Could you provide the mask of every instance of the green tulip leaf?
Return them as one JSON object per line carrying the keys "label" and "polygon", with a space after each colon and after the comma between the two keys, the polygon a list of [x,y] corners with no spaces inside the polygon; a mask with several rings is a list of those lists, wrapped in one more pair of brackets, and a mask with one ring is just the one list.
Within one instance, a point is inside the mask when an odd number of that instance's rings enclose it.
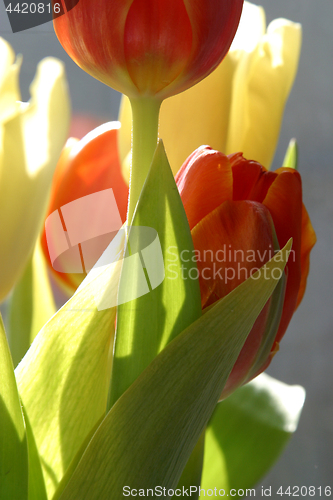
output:
{"label": "green tulip leaf", "polygon": [[[96,305],[98,294],[103,293],[109,281],[118,283],[120,271],[119,261],[116,266],[101,270],[99,275],[84,281],[76,293],[51,319],[38,334],[27,353],[16,369],[16,376],[20,395],[29,420],[41,460],[48,498],[51,498],[61,479],[86,438],[97,423],[105,414],[111,369],[112,351],[114,333],[115,307],[99,311]],[[116,244],[123,248],[123,241],[119,242],[114,240]]]}
{"label": "green tulip leaf", "polygon": [[295,139],[291,139],[287,149],[285,157],[282,166],[298,170],[298,145],[296,140]]}
{"label": "green tulip leaf", "polygon": [[9,303],[8,321],[9,339],[13,361],[15,366],[20,362],[37,334],[48,320],[52,317],[56,310],[55,304],[46,266],[39,243],[37,243],[33,254],[20,280],[15,287]]}
{"label": "green tulip leaf", "polygon": [[[157,147],[149,173],[139,199],[133,219],[133,225],[130,229],[129,240],[126,255],[133,259],[137,256],[136,265],[127,265],[125,259],[120,282],[119,297],[139,297],[132,300],[127,300],[119,305],[117,313],[117,328],[112,376],[110,406],[115,402],[166,345],[190,324],[201,316],[201,302],[196,263],[190,260],[186,262],[182,261],[181,254],[185,251],[187,255],[194,256],[193,244],[186,214],[161,140]],[[149,293],[140,295],[143,279]],[[153,245],[148,246],[150,234],[156,235]]]}
{"label": "green tulip leaf", "polygon": [[55,497],[64,500],[98,500],[102,498],[123,499],[125,486],[137,489],[153,488],[159,486],[167,489],[176,487],[187,462],[192,452],[211,416],[231,370],[256,319],[277,284],[276,269],[283,270],[291,247],[291,240],[287,245],[259,271],[222,299],[204,315],[188,327],[165,347],[113,406],[95,433],[67,484]]}
{"label": "green tulip leaf", "polygon": [[28,451],[26,433],[22,411],[15,378],[13,365],[1,316],[0,317],[0,499],[18,499],[23,500],[28,499]]}
{"label": "green tulip leaf", "polygon": [[[266,374],[262,374],[251,382],[239,389],[223,402],[219,403],[214,412],[206,431],[204,461],[201,489],[205,490],[217,488],[225,490],[226,494],[232,489],[244,489],[253,488],[260,478],[269,470],[280,454],[293,433],[297,427],[305,397],[305,390],[300,386],[290,386],[274,379]],[[200,498],[204,498],[203,492]]]}
{"label": "green tulip leaf", "polygon": [[[205,438],[205,429],[201,435],[196,445],[189,458],[178,483],[177,488],[183,491],[183,489],[187,490],[189,498],[193,500],[197,500],[199,497],[199,487],[201,484],[203,465],[204,454]],[[176,498],[177,495],[173,497]]]}
{"label": "green tulip leaf", "polygon": [[29,459],[29,487],[28,500],[47,500],[47,495],[45,483],[42,468],[41,462],[37,447],[31,426],[28,417],[27,413],[24,411],[24,407],[22,407],[26,429],[28,443]]}

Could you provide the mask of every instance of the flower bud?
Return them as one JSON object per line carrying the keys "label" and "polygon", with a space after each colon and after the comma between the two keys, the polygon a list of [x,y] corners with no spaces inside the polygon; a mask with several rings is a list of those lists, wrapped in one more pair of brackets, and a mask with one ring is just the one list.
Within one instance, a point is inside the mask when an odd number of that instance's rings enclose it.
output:
{"label": "flower bud", "polygon": [[245,160],[241,153],[227,156],[208,147],[201,146],[188,158],[176,176],[176,180],[190,225],[194,246],[197,252],[200,288],[203,310],[228,294],[271,259],[276,251],[293,238],[293,247],[285,270],[286,287],[281,283],[258,317],[250,333],[226,384],[222,398],[267,368],[292,317],[304,294],[309,267],[309,254],[316,240],[315,234],[302,200],[302,185],[299,173],[293,169],[283,168],[271,173],[257,162]]}
{"label": "flower bud", "polygon": [[[80,0],[76,6],[61,16],[54,19],[54,27],[59,40],[70,57],[84,70],[99,80],[130,97],[153,96],[160,100],[183,91],[200,81],[213,71],[226,55],[237,29],[243,5],[243,0],[97,0]],[[61,0],[62,6],[66,12],[65,0]]]}
{"label": "flower bud", "polygon": [[[162,103],[159,133],[165,145],[172,170],[176,174],[187,157],[202,144],[208,144],[215,149],[227,154],[241,150],[247,158],[254,158],[269,169],[272,162],[278,141],[285,106],[296,75],[300,55],[302,32],[300,24],[284,19],[275,19],[266,27],[265,13],[262,7],[245,2],[239,27],[229,51],[221,64],[203,81],[180,95],[175,96]],[[123,97],[119,116],[122,126],[119,136],[120,155],[122,163],[131,148],[131,109],[127,98]],[[182,120],[174,120],[174,116],[181,116]],[[177,140],[182,136],[182,141]]]}
{"label": "flower bud", "polygon": [[68,140],[56,168],[42,241],[43,250],[49,266],[57,280],[68,293],[73,293],[108,245],[126,218],[128,187],[125,183],[120,170],[117,148],[117,142],[118,122],[110,122],[96,128],[79,141],[72,138]]}

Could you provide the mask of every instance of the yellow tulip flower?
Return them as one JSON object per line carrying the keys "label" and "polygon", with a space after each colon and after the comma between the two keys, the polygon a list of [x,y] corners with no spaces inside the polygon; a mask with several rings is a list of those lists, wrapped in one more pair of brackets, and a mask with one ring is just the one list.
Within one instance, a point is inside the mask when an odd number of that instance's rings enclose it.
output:
{"label": "yellow tulip flower", "polygon": [[[260,7],[245,1],[241,22],[229,52],[225,59],[213,73],[197,85],[186,91],[168,99],[162,104],[159,135],[163,139],[172,169],[176,173],[186,158],[200,145],[206,144],[227,154],[240,151],[249,159],[254,159],[269,168],[275,152],[285,105],[296,74],[301,49],[301,25],[284,19],[276,19],[266,28],[265,11]],[[124,177],[128,176],[129,156],[131,133],[131,113],[128,99],[123,97],[119,118],[122,124],[119,136],[119,149],[122,162]]]}
{"label": "yellow tulip flower", "polygon": [[22,273],[31,255],[44,220],[54,169],[67,136],[70,116],[70,106],[63,63],[53,58],[47,58],[39,63],[35,78],[30,88],[31,98],[28,103],[20,103],[19,76],[21,58],[16,59],[12,48],[4,39],[0,38],[0,301],[4,299]]}

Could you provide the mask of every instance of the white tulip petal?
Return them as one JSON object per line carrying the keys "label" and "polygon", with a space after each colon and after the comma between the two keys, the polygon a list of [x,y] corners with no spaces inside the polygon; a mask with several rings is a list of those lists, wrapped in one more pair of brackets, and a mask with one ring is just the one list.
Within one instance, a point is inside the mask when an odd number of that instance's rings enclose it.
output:
{"label": "white tulip petal", "polygon": [[280,19],[272,22],[257,48],[251,53],[244,52],[235,72],[233,83],[233,98],[231,106],[226,152],[228,154],[241,150],[246,158],[256,160],[269,169],[276,148],[285,105],[293,82],[296,75],[301,45],[301,25]]}
{"label": "white tulip petal", "polygon": [[19,86],[19,74],[22,58],[18,57],[15,63],[15,54],[11,47],[4,39],[0,37],[0,123],[5,122],[5,121],[19,112],[19,106],[18,101],[20,101],[21,97]]}
{"label": "white tulip petal", "polygon": [[238,28],[234,39],[231,45],[229,54],[238,59],[242,54],[238,51],[253,52],[259,43],[266,30],[266,18],[264,9],[260,6],[258,6],[249,2],[244,2],[243,10]]}
{"label": "white tulip petal", "polygon": [[63,63],[53,58],[47,58],[39,64],[36,76],[31,86],[31,101],[27,104],[19,103],[18,112],[4,123],[0,124],[0,271],[1,280],[0,301],[5,297],[22,273],[31,254],[43,223],[54,170],[66,138],[69,124],[69,101]]}

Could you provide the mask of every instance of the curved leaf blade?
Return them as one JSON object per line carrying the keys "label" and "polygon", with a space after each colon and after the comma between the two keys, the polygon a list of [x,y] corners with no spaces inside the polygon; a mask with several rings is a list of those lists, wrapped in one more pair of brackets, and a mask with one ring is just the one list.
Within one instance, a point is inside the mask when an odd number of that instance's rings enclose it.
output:
{"label": "curved leaf blade", "polygon": [[186,464],[215,407],[229,374],[250,331],[256,318],[277,284],[273,269],[283,270],[290,250],[290,243],[262,268],[263,273],[248,279],[173,340],[153,361],[124,394],[118,400],[106,416],[90,442],[70,480],[60,496],[60,500],[98,500],[102,498],[123,499],[123,488],[126,484],[133,488],[153,488],[158,485],[167,488],[175,488]]}
{"label": "curved leaf blade", "polygon": [[283,162],[282,166],[298,170],[298,145],[296,139],[291,139],[286,152]]}
{"label": "curved leaf blade", "polygon": [[[191,269],[196,268],[196,264],[192,262],[183,262],[180,256],[182,251],[186,251],[189,255],[193,255],[194,248],[187,217],[161,140],[157,147],[148,176],[141,193],[133,218],[133,225],[130,229],[129,238],[131,253],[138,255],[146,244],[145,229],[150,228],[156,232],[160,246],[162,262],[158,262],[156,249],[146,260],[143,255],[146,276],[150,282],[150,292],[118,306],[117,315],[117,328],[110,395],[110,408],[165,346],[191,323],[201,316],[201,306],[200,289],[198,279],[183,279],[183,271],[187,277]],[[123,293],[136,295],[139,286],[137,277],[142,273],[142,262],[138,259],[136,269],[127,267],[125,259],[119,286],[119,296]],[[164,280],[157,287],[152,284],[160,270],[155,267],[163,267]]]}
{"label": "curved leaf blade", "polygon": [[48,500],[46,489],[40,458],[35,440],[33,433],[27,414],[24,410],[22,407],[26,427],[27,439],[28,443],[29,463],[29,487],[28,500]]}
{"label": "curved leaf blade", "polygon": [[[21,398],[28,416],[41,460],[48,497],[51,498],[59,483],[87,436],[105,413],[111,368],[115,317],[115,307],[98,312],[96,301],[99,295],[108,292],[107,286],[110,281],[118,283],[119,273],[119,262],[115,262],[115,267],[101,268],[91,278],[89,274],[76,293],[51,319],[38,334],[30,348],[16,370],[16,376]],[[123,242],[116,240],[114,245],[123,247]]]}
{"label": "curved leaf blade", "polygon": [[36,245],[34,252],[27,265],[23,275],[15,287],[9,303],[8,319],[9,341],[14,364],[16,366],[24,356],[37,334],[48,320],[55,314],[56,308],[50,283],[39,242]]}
{"label": "curved leaf blade", "polygon": [[227,399],[218,404],[208,425],[206,433],[204,463],[201,487],[206,490],[212,487],[228,491],[232,488],[239,489],[245,489],[253,487],[262,476],[269,470],[280,454],[293,433],[297,427],[305,396],[305,390],[299,386],[290,386],[263,374],[239,389]]}
{"label": "curved leaf blade", "polygon": [[28,450],[25,426],[15,379],[13,365],[6,337],[3,322],[0,314],[0,499],[18,499],[23,500],[28,499]]}

